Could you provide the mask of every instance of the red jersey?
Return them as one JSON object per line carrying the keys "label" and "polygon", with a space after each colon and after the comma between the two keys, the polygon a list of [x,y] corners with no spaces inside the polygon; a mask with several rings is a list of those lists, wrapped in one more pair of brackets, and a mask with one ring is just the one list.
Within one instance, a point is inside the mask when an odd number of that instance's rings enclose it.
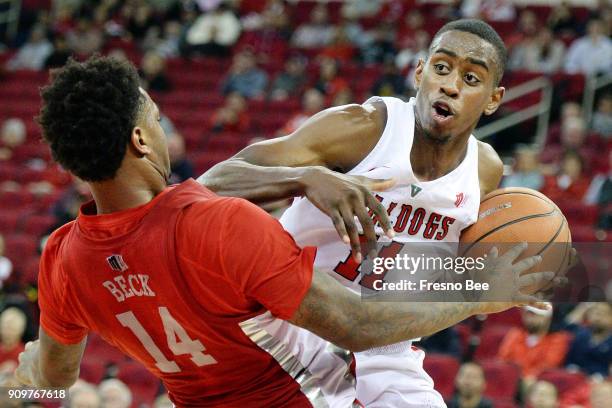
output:
{"label": "red jersey", "polygon": [[39,284],[40,322],[45,332],[63,344],[79,343],[90,330],[100,334],[104,339],[144,365],[163,381],[177,407],[308,407],[312,406],[298,382],[269,354],[257,345],[246,334],[240,323],[267,311],[282,319],[291,318],[311,284],[315,251],[312,247],[300,249],[277,221],[257,207],[242,199],[218,197],[191,179],[179,185],[168,188],[146,205],[106,215],[96,215],[95,203],[91,202],[83,206],[77,219],[55,231],[47,242],[41,261]]}

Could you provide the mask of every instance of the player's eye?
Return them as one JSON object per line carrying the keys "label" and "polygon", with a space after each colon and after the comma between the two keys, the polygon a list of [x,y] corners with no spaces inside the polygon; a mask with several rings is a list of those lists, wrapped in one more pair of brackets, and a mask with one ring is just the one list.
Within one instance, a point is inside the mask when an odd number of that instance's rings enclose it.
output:
{"label": "player's eye", "polygon": [[471,85],[475,85],[481,81],[473,74],[469,73],[467,74],[466,74],[464,78],[465,78],[466,82]]}
{"label": "player's eye", "polygon": [[447,73],[449,69],[445,64],[438,63],[433,65],[434,69],[435,72],[441,74]]}

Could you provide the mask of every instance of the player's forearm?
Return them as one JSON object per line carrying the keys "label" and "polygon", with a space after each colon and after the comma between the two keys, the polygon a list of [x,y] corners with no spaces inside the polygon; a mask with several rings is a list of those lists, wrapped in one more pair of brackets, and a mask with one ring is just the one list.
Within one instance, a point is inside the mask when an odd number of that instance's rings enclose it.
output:
{"label": "player's forearm", "polygon": [[307,179],[315,175],[318,167],[273,167],[254,165],[242,159],[232,158],[216,165],[197,179],[199,183],[220,195],[243,198],[256,203],[262,203],[304,195]]}
{"label": "player's forearm", "polygon": [[427,336],[449,327],[467,318],[484,310],[481,303],[468,303],[452,302],[440,303],[418,302],[388,302],[362,301],[361,297],[344,288],[324,272],[315,271],[309,292],[304,298],[291,322],[307,329],[341,347],[354,351],[360,351],[375,347],[387,345],[415,338]]}
{"label": "player's forearm", "polygon": [[431,335],[456,324],[475,314],[479,313],[481,309],[477,303],[450,302],[446,303],[439,302],[435,303],[425,302],[360,302],[360,307],[355,310],[351,337],[358,342],[352,348],[354,352],[374,347],[378,347],[407,340]]}

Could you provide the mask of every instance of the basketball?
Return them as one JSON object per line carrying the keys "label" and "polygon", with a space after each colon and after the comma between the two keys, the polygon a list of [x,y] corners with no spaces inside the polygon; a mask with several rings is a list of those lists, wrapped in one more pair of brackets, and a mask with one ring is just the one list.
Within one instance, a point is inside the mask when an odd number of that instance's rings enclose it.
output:
{"label": "basketball", "polygon": [[524,274],[543,271],[551,271],[558,275],[562,272],[570,260],[571,242],[571,236],[567,221],[560,209],[548,197],[537,191],[526,188],[516,188],[512,187],[495,190],[484,197],[479,208],[478,221],[463,232],[460,239],[460,252],[465,256],[476,257],[481,256],[488,252],[493,246],[497,246],[501,254],[509,249],[514,245],[503,245],[523,242],[527,242],[529,246],[517,260],[530,256],[537,255],[542,256],[542,261]]}

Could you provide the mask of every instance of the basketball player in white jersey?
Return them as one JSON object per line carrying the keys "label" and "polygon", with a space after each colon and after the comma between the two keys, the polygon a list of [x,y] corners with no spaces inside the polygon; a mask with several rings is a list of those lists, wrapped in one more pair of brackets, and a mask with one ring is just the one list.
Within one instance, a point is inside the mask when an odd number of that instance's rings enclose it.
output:
{"label": "basketball player in white jersey", "polygon": [[[359,234],[364,235],[370,249],[375,241],[424,242],[458,242],[461,231],[476,221],[480,198],[497,187],[502,175],[502,161],[490,146],[475,139],[472,132],[482,114],[491,115],[498,109],[505,91],[499,84],[505,67],[506,49],[498,34],[486,23],[476,20],[458,20],[443,27],[433,39],[427,61],[419,61],[415,75],[416,97],[407,102],[394,98],[372,98],[362,105],[350,105],[327,109],[314,116],[291,135],[251,145],[232,158],[214,167],[198,180],[219,194],[238,196],[257,202],[264,202],[288,197],[298,197],[280,220],[299,245],[314,245],[318,247],[315,266],[331,271],[336,280],[356,290],[363,283],[359,268],[362,259]],[[432,380],[422,368],[424,353],[412,346],[411,341],[355,354],[358,399],[367,407],[445,407],[444,401],[434,389]],[[284,340],[288,348],[314,376],[336,379],[327,383],[327,393],[346,386],[346,367],[335,363],[347,355],[305,331],[283,322],[258,322],[276,337]]]}

